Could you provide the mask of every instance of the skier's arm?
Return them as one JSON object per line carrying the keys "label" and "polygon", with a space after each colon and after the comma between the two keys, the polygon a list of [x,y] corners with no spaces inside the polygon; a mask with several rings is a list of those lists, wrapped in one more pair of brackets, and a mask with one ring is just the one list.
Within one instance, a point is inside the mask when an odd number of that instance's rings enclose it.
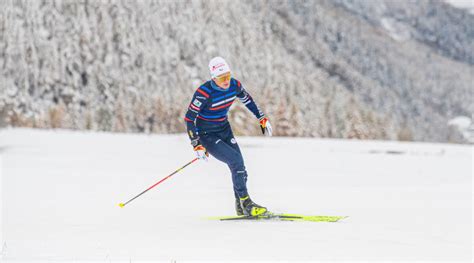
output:
{"label": "skier's arm", "polygon": [[268,119],[265,115],[260,109],[251,96],[244,88],[240,82],[241,81],[235,80],[237,83],[237,89],[238,91],[237,96],[240,100],[248,109],[250,111],[254,114],[259,121],[262,131],[263,135],[266,132],[267,135],[272,136],[272,127]]}
{"label": "skier's arm", "polygon": [[265,116],[248,92],[246,91],[240,82],[241,81],[235,80],[237,83],[237,96],[240,100],[247,108],[250,111],[255,115],[257,119],[261,119]]}
{"label": "skier's arm", "polygon": [[209,96],[207,92],[205,91],[203,87],[199,87],[194,94],[190,104],[189,103],[188,109],[185,115],[185,120],[187,128],[187,132],[192,144],[195,148],[199,144],[199,135],[195,123],[195,121],[200,111],[204,108],[207,103],[207,100]]}

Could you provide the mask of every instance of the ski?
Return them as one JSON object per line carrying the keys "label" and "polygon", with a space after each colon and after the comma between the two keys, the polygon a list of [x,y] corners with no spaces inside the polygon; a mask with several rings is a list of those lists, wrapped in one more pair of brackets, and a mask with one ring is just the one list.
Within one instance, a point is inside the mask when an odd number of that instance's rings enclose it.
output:
{"label": "ski", "polygon": [[255,216],[246,216],[248,215],[237,216],[212,217],[207,218],[213,220],[228,221],[247,220],[262,220],[283,221],[299,221],[322,222],[337,222],[342,219],[347,218],[347,216],[311,216],[295,214],[284,214],[264,213],[266,214]]}

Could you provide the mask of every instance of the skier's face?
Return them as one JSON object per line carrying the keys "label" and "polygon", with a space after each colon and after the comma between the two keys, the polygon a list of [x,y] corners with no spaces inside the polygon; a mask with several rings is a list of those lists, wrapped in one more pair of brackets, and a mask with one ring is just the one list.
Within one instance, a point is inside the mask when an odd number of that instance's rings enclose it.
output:
{"label": "skier's face", "polygon": [[213,79],[216,84],[221,88],[226,89],[228,89],[230,86],[231,75],[229,71],[228,73],[225,73]]}

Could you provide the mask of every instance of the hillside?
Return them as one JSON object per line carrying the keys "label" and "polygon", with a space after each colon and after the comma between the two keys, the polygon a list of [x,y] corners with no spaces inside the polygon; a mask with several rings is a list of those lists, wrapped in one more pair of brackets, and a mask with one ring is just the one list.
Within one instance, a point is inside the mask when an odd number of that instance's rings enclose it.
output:
{"label": "hillside", "polygon": [[[441,1],[380,1],[346,0],[328,1],[209,1],[142,1],[138,4],[127,1],[15,1],[6,1],[0,13],[0,126],[85,129],[122,132],[170,133],[184,132],[183,115],[194,90],[208,78],[207,63],[216,54],[229,60],[235,76],[243,83],[272,121],[277,135],[293,136],[430,141],[463,141],[446,124],[456,116],[470,116],[474,111],[472,102],[474,15]],[[230,116],[237,134],[254,135],[259,132],[256,120],[238,103]]]}

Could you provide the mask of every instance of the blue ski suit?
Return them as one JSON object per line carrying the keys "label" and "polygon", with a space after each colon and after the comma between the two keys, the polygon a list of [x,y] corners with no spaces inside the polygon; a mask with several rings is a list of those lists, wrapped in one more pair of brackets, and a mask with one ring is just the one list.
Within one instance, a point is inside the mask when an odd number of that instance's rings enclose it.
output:
{"label": "blue ski suit", "polygon": [[201,85],[195,92],[185,115],[188,135],[191,140],[197,140],[206,148],[209,153],[217,159],[227,164],[231,171],[235,198],[246,197],[248,194],[246,183],[247,181],[247,174],[240,149],[235,139],[230,125],[227,119],[228,112],[235,99],[239,98],[242,103],[260,120],[265,116],[239,81],[232,77],[229,89],[223,89],[216,85],[214,81],[210,80]]}

